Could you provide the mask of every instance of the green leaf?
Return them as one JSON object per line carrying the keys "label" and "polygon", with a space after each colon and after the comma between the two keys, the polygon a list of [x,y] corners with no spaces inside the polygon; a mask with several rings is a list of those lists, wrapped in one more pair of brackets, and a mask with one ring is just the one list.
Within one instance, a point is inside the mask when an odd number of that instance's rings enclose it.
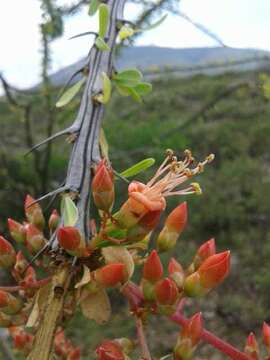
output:
{"label": "green leaf", "polygon": [[101,102],[99,103],[107,104],[109,101],[111,97],[111,81],[105,72],[102,72],[103,84],[103,93],[101,94],[99,94],[95,97],[97,101]]}
{"label": "green leaf", "polygon": [[125,70],[113,75],[113,80],[122,85],[130,87],[133,87],[140,83],[143,77],[142,73],[138,70],[136,69],[127,69]]}
{"label": "green leaf", "polygon": [[57,100],[56,107],[58,107],[59,108],[64,106],[70,102],[76,95],[79,91],[86,80],[86,78],[84,77],[68,89],[63,93],[58,101]]}
{"label": "green leaf", "polygon": [[109,147],[104,130],[103,131],[103,128],[100,129],[99,142],[102,156],[106,158],[107,159],[109,159],[109,154],[108,156],[109,151]]}
{"label": "green leaf", "polygon": [[100,4],[101,3],[97,0],[91,0],[90,3],[88,13],[91,17],[92,16],[96,13],[98,8]]}
{"label": "green leaf", "polygon": [[137,163],[131,167],[120,173],[120,175],[128,178],[134,176],[143,171],[154,165],[155,161],[155,159],[151,158],[147,158]]}
{"label": "green leaf", "polygon": [[107,5],[103,3],[99,5],[99,37],[104,38],[106,34],[109,20],[109,9]]}
{"label": "green leaf", "polygon": [[168,14],[166,14],[163,16],[157,21],[144,28],[136,30],[140,32],[143,31],[148,31],[153,29],[157,27],[162,24],[165,19],[166,19]]}
{"label": "green leaf", "polygon": [[99,50],[104,51],[109,51],[110,49],[106,42],[100,37],[97,37],[96,42],[95,40],[95,44]]}
{"label": "green leaf", "polygon": [[152,84],[145,82],[143,82],[136,85],[135,89],[137,93],[141,96],[142,96],[146,95],[152,91]]}
{"label": "green leaf", "polygon": [[134,100],[139,103],[143,102],[142,101],[140,94],[137,92],[135,88],[130,87],[129,89],[128,87],[128,92],[129,90],[130,95],[133,99]]}
{"label": "green leaf", "polygon": [[120,30],[118,35],[119,35],[120,40],[124,40],[132,36],[135,32],[135,30],[130,27],[129,27],[125,25],[123,25]]}
{"label": "green leaf", "polygon": [[73,226],[77,223],[78,219],[78,210],[75,204],[71,198],[67,195],[63,197],[61,203],[61,213],[63,217],[64,222],[64,226]]}
{"label": "green leaf", "polygon": [[120,95],[125,96],[130,96],[130,95],[128,87],[122,86],[121,84],[117,83],[115,83],[117,91],[118,91]]}

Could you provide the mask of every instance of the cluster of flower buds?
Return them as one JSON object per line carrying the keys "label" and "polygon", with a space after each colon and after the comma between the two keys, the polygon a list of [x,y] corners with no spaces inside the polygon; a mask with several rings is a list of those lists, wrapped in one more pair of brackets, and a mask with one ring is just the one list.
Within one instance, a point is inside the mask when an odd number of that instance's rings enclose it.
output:
{"label": "cluster of flower buds", "polygon": [[9,333],[13,341],[13,346],[15,350],[24,355],[28,355],[32,347],[34,336],[31,334],[26,332],[23,327],[19,327],[13,326],[9,328]]}
{"label": "cluster of flower buds", "polygon": [[[250,359],[255,360],[259,360],[260,356],[260,351],[259,347],[258,342],[254,333],[252,331],[248,336],[246,340],[246,343],[244,349],[244,353],[250,357]],[[262,342],[265,348],[266,352],[265,360],[270,360],[270,326],[265,322],[264,321],[262,328],[261,337],[262,335]]]}
{"label": "cluster of flower buds", "polygon": [[193,358],[193,354],[200,340],[203,327],[203,325],[201,313],[197,313],[187,321],[187,322],[183,327],[178,337],[176,345],[174,349],[174,360],[190,360]]}
{"label": "cluster of flower buds", "polygon": [[29,195],[27,195],[25,201],[24,208],[25,206],[25,214],[27,221],[23,225],[14,220],[10,218],[8,221],[9,230],[12,237],[17,243],[25,245],[30,254],[34,255],[45,245],[47,241],[43,233],[43,230],[45,225],[45,221],[42,210],[39,204]]}
{"label": "cluster of flower buds", "polygon": [[64,360],[80,360],[81,356],[81,351],[79,347],[74,347],[71,342],[71,341],[66,338],[63,330],[62,329],[58,329],[54,339],[54,346],[55,354],[60,358]]}
{"label": "cluster of flower buds", "polygon": [[129,359],[128,355],[133,349],[133,344],[129,339],[125,338],[119,338],[121,339],[109,340],[104,340],[96,349],[95,353],[98,360],[127,360]]}

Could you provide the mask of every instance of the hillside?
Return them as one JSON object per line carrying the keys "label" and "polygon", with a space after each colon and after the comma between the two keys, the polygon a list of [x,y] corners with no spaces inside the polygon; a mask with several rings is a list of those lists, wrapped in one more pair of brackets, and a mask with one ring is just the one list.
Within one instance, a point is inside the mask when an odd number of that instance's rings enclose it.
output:
{"label": "hillside", "polygon": [[[197,246],[211,237],[216,237],[218,250],[231,249],[233,258],[231,275],[228,280],[209,297],[201,301],[205,314],[205,325],[241,347],[248,332],[254,330],[258,332],[263,319],[270,321],[270,277],[269,273],[270,235],[269,203],[270,185],[269,167],[270,163],[270,111],[269,102],[262,93],[260,72],[244,72],[239,74],[231,73],[210,77],[203,75],[180,79],[168,77],[154,82],[153,93],[146,98],[143,105],[139,106],[130,99],[114,96],[107,109],[104,126],[110,145],[110,152],[113,166],[119,171],[146,157],[154,157],[160,163],[165,148],[174,148],[179,154],[186,148],[192,149],[196,158],[201,159],[210,152],[216,153],[216,159],[198,179],[203,189],[203,196],[187,198],[189,206],[189,227],[182,236],[174,253],[186,265],[192,257]],[[10,215],[20,220],[21,212],[19,205],[26,190],[34,193],[37,176],[34,170],[33,158],[23,158],[22,154],[26,149],[24,124],[18,121],[18,113],[12,113],[3,101],[0,105],[1,125],[0,142],[2,146],[0,155],[0,217],[4,232],[4,219]],[[113,337],[117,327],[117,337],[135,333],[132,324],[125,321],[122,315],[127,311],[123,301],[112,292],[113,304],[121,313],[112,319],[112,326],[98,326],[81,318],[79,313],[72,322],[69,331],[75,342],[85,344],[84,359],[92,359],[92,352],[89,358],[90,349],[104,337]],[[63,181],[69,145],[61,139],[55,143],[50,164],[51,171],[48,179],[49,189],[54,188]],[[173,343],[176,327],[163,327],[162,317],[152,321],[157,332],[148,334],[156,356],[169,350]],[[57,128],[61,128],[75,116],[78,104],[78,99],[64,109],[57,112]],[[33,125],[38,139],[44,138],[44,115],[40,110],[41,99],[36,99],[36,121]],[[216,355],[215,358],[205,345],[201,350],[201,356],[208,359],[224,359]],[[117,194],[126,194],[126,184],[117,181]],[[169,202],[169,209],[176,205],[176,199]],[[144,176],[138,178],[143,181]]]}
{"label": "hillside", "polygon": [[[213,75],[231,71],[237,72],[257,69],[269,64],[270,58],[270,53],[266,51],[250,49],[240,49],[224,47],[187,48],[178,49],[150,46],[138,46],[136,47],[127,47],[122,49],[116,63],[116,68],[125,68],[136,67],[145,72],[150,71],[157,71],[157,69],[167,69],[176,68],[179,76],[189,76],[195,73],[213,74]],[[77,63],[67,67],[51,75],[51,81],[56,86],[63,85],[70,76],[84,64],[84,59]],[[191,70],[190,68],[196,68]]]}

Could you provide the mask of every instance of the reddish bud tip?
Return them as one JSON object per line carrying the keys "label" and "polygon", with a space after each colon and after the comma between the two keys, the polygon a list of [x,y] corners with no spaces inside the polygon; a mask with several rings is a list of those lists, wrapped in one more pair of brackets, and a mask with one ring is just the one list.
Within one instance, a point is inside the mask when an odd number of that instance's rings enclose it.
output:
{"label": "reddish bud tip", "polygon": [[35,254],[36,253],[45,245],[46,241],[43,234],[34,224],[31,223],[26,225],[26,246],[28,250],[31,254]]}
{"label": "reddish bud tip", "polygon": [[69,353],[67,359],[68,360],[80,360],[81,356],[81,351],[79,347],[72,349]]}
{"label": "reddish bud tip", "polygon": [[163,267],[158,254],[156,250],[153,250],[147,258],[144,264],[143,271],[143,278],[151,282],[155,282],[161,279],[161,278],[163,274]]}
{"label": "reddish bud tip", "polygon": [[176,301],[178,297],[178,289],[174,281],[169,278],[165,278],[157,282],[155,286],[155,296],[158,303],[162,305],[173,305]]}
{"label": "reddish bud tip", "polygon": [[117,285],[117,284],[125,282],[127,278],[127,275],[125,265],[122,263],[113,263],[106,265],[101,268],[97,269],[94,274],[96,280],[99,285],[106,287],[112,287]]}
{"label": "reddish bud tip", "polygon": [[48,222],[49,230],[50,228],[51,232],[55,231],[59,223],[60,219],[60,217],[58,212],[55,208],[52,212]]}
{"label": "reddish bud tip", "polygon": [[200,340],[201,335],[203,327],[202,313],[197,313],[190,318],[188,322],[182,329],[180,333],[180,335],[181,339],[185,339],[187,338],[191,340],[192,346],[193,346],[197,345]]}
{"label": "reddish bud tip", "polygon": [[19,251],[16,256],[16,262],[14,266],[14,270],[19,273],[23,273],[28,265],[28,261],[25,258],[22,252],[23,251]]}
{"label": "reddish bud tip", "polygon": [[259,350],[257,341],[255,336],[254,333],[251,332],[247,338],[245,347],[244,352],[254,360],[258,360],[259,358]]}
{"label": "reddish bud tip", "polygon": [[113,172],[111,168],[106,164],[106,160],[102,160],[97,167],[92,183],[92,191],[95,204],[98,209],[108,212],[111,208],[113,204],[114,200],[114,191]]}
{"label": "reddish bud tip", "polygon": [[198,250],[196,254],[193,263],[194,261],[195,269],[196,269],[208,258],[216,253],[215,239],[213,238],[211,238],[211,239],[202,244]]}
{"label": "reddish bud tip", "polygon": [[263,342],[266,347],[270,349],[270,326],[265,322],[263,323],[262,332],[262,336]]}
{"label": "reddish bud tip", "polygon": [[16,260],[16,253],[13,247],[4,237],[0,236],[0,267],[5,268],[9,268],[13,266],[15,264]]}
{"label": "reddish bud tip", "polygon": [[174,209],[169,215],[166,220],[165,225],[172,231],[174,231],[178,233],[179,236],[182,231],[183,231],[187,223],[187,203],[183,202]]}
{"label": "reddish bud tip", "polygon": [[25,199],[25,214],[28,221],[36,226],[40,229],[44,229],[43,228],[45,224],[45,221],[42,210],[39,204],[34,201],[36,200],[29,195],[27,195]]}
{"label": "reddish bud tip", "polygon": [[25,272],[25,275],[23,281],[19,284],[22,286],[26,288],[31,287],[37,282],[36,277],[36,273],[33,267],[31,266],[29,266]]}
{"label": "reddish bud tip", "polygon": [[10,218],[8,220],[8,226],[10,234],[14,240],[18,243],[24,243],[26,239],[26,231],[23,225]]}
{"label": "reddish bud tip", "polygon": [[198,269],[198,272],[200,276],[201,282],[202,287],[210,289],[220,284],[226,277],[229,273],[230,267],[230,251],[224,251],[226,252],[219,253],[211,256],[206,259]]}
{"label": "reddish bud tip", "polygon": [[67,226],[66,227],[62,227],[58,229],[57,235],[60,246],[64,248],[65,250],[69,251],[73,251],[79,248],[81,241],[81,236],[79,232],[75,227]]}
{"label": "reddish bud tip", "polygon": [[8,315],[12,315],[17,313],[21,310],[22,306],[22,303],[20,299],[15,297],[9,293],[0,290],[0,308],[2,312]]}
{"label": "reddish bud tip", "polygon": [[96,350],[97,359],[100,360],[124,360],[125,356],[121,347],[117,342],[108,340],[104,340],[101,345],[100,344]]}
{"label": "reddish bud tip", "polygon": [[174,274],[172,273],[178,272],[183,273],[183,269],[181,265],[175,258],[171,258],[168,265],[168,270],[169,274]]}

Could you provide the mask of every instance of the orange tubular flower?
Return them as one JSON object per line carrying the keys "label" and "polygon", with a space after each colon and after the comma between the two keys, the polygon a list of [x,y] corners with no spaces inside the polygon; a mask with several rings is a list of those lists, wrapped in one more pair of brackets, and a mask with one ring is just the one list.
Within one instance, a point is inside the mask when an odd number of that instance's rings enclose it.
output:
{"label": "orange tubular flower", "polygon": [[216,253],[215,239],[213,238],[210,239],[201,245],[196,254],[194,258],[193,262],[195,269],[195,270],[208,258]]}
{"label": "orange tubular flower", "polygon": [[174,281],[169,278],[165,278],[157,282],[155,286],[155,297],[158,303],[162,305],[174,305],[178,297],[178,289]]}
{"label": "orange tubular flower", "polygon": [[113,287],[120,283],[124,283],[127,279],[127,274],[125,266],[123,263],[113,263],[106,265],[101,268],[97,269],[94,273],[94,277],[97,283],[102,286],[105,287]]}
{"label": "orange tubular flower", "polygon": [[21,224],[10,218],[8,220],[8,226],[10,234],[14,240],[18,243],[24,243],[26,239],[26,234],[25,227]]}
{"label": "orange tubular flower", "polygon": [[158,247],[159,251],[166,251],[172,249],[176,244],[178,238],[184,229],[186,225],[187,221],[187,203],[183,201],[183,203],[176,207],[169,215],[166,220],[164,227],[159,235],[157,242]]}
{"label": "orange tubular flower", "polygon": [[206,259],[196,272],[190,275],[185,279],[184,288],[186,295],[193,297],[202,296],[210,290],[218,285],[225,279],[229,272],[230,266],[230,254],[229,250],[224,252],[213,255]]}
{"label": "orange tubular flower", "polygon": [[116,341],[104,340],[101,345],[98,346],[96,350],[97,359],[100,360],[125,360],[125,355],[121,347]]}
{"label": "orange tubular flower", "polygon": [[262,331],[262,335],[263,343],[267,349],[267,350],[270,355],[270,326],[265,322],[264,321]]}
{"label": "orange tubular flower", "polygon": [[201,335],[203,327],[203,323],[201,313],[198,313],[194,315],[182,329],[179,336],[174,352],[175,352],[175,360],[190,360],[195,349],[200,340]]}
{"label": "orange tubular flower", "polygon": [[39,204],[38,203],[34,203],[35,201],[36,200],[29,195],[26,196],[24,207],[25,205],[25,214],[28,221],[36,226],[40,229],[42,230],[45,224],[45,221],[42,210]]}
{"label": "orange tubular flower", "polygon": [[114,201],[115,194],[114,189],[113,172],[111,168],[106,164],[106,160],[104,158],[98,165],[96,169],[95,175],[92,182],[92,190],[94,202],[98,209],[108,212],[110,211]]}
{"label": "orange tubular flower", "polygon": [[16,260],[16,253],[13,247],[4,237],[0,236],[0,267],[3,268],[10,268],[15,264]]}
{"label": "orange tubular flower", "polygon": [[129,228],[133,226],[149,211],[160,211],[164,210],[166,206],[166,202],[165,198],[174,195],[200,194],[201,190],[198,183],[193,183],[183,189],[178,188],[191,177],[200,173],[206,164],[210,162],[214,159],[214,155],[210,155],[202,162],[193,168],[188,167],[195,161],[189,149],[185,151],[185,157],[183,161],[178,161],[171,150],[168,149],[167,156],[151,180],[146,185],[142,183],[134,181],[129,185],[128,192],[129,198],[123,205],[115,217],[121,227],[125,228]]}
{"label": "orange tubular flower", "polygon": [[245,347],[244,351],[250,358],[254,360],[258,360],[259,358],[259,350],[257,341],[255,336],[254,333],[251,332],[247,338]]}
{"label": "orange tubular flower", "polygon": [[161,279],[161,278],[163,274],[163,267],[160,259],[158,254],[156,250],[153,250],[147,258],[144,264],[143,271],[143,279],[147,280],[153,283],[156,282]]}

